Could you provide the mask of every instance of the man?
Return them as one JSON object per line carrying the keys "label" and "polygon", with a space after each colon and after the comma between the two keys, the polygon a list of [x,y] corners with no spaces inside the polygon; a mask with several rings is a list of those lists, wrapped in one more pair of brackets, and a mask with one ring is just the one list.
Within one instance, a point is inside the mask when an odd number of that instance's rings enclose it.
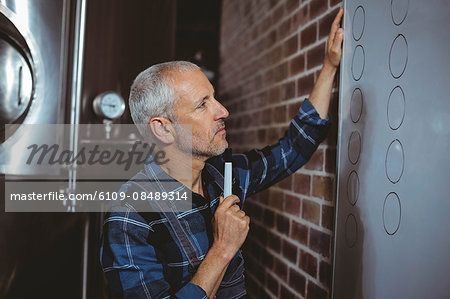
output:
{"label": "man", "polygon": [[[233,154],[233,195],[223,199],[224,150],[228,147],[224,122],[230,113],[214,98],[214,88],[197,66],[186,62],[174,62],[155,65],[139,74],[132,86],[130,94],[130,108],[134,123],[141,124],[140,131],[143,135],[150,135],[158,141],[158,147],[165,151],[168,162],[159,166],[155,164],[145,165],[144,170],[122,187],[123,192],[147,191],[184,191],[192,188],[192,209],[185,213],[169,212],[149,213],[137,212],[134,206],[128,203],[116,208],[106,216],[101,261],[111,288],[118,297],[137,298],[214,298],[239,298],[245,295],[242,254],[239,249],[245,240],[249,229],[249,218],[242,209],[246,197],[267,188],[293,173],[306,163],[326,135],[329,124],[327,114],[330,102],[332,85],[336,71],[340,61],[343,32],[339,25],[343,12],[341,8],[334,21],[330,33],[323,67],[309,99],[306,99],[282,139],[274,145],[240,154]],[[179,124],[190,124],[192,129],[192,147],[185,131]],[[171,179],[178,182],[168,190],[160,183]],[[149,190],[146,180],[159,183],[150,185],[155,189]],[[191,180],[186,180],[186,174],[191,175]]]}

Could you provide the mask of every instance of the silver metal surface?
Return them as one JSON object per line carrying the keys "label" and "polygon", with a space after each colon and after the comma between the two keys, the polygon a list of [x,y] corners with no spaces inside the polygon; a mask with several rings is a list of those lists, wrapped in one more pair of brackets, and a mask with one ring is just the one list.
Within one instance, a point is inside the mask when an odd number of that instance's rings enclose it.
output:
{"label": "silver metal surface", "polygon": [[13,43],[9,42],[5,39],[0,39],[0,73],[3,74],[3,78],[0,82],[0,94],[2,95],[0,103],[0,118],[2,123],[12,123],[19,119],[28,107],[32,96],[32,71],[25,57],[18,51]]}
{"label": "silver metal surface", "polygon": [[341,66],[338,149],[338,190],[334,255],[333,298],[450,298],[450,290],[446,282],[450,276],[450,217],[449,182],[450,156],[448,152],[450,145],[450,58],[450,41],[448,37],[450,6],[447,0],[401,0],[365,1],[346,0],[344,5],[345,15],[344,53]]}
{"label": "silver metal surface", "polygon": [[[0,111],[3,123],[47,124],[56,123],[63,123],[63,81],[63,64],[66,44],[65,27],[66,1],[53,0],[17,1],[0,1],[0,38],[2,46],[0,56],[0,67],[11,78],[11,82],[2,82]],[[38,174],[35,169],[20,167],[16,161],[24,161],[26,157],[14,154],[14,147],[22,141],[53,144],[60,141],[59,136],[42,136],[26,135],[19,127],[16,131],[6,135],[6,141],[0,145],[0,173],[15,175],[25,175]],[[55,167],[44,174],[51,175],[56,175],[60,172],[60,168]],[[19,102],[20,97],[20,108],[12,108],[16,102]],[[30,76],[32,76],[32,91],[30,97]],[[22,72],[18,65],[22,64]],[[14,43],[14,49],[10,46]]]}

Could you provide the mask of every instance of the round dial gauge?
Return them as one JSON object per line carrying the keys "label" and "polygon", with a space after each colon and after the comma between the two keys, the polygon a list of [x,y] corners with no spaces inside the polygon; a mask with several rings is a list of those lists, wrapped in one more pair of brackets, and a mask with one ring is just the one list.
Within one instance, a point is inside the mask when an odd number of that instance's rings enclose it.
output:
{"label": "round dial gauge", "polygon": [[125,107],[125,103],[123,98],[118,94],[114,92],[106,92],[99,95],[94,99],[93,104],[93,108],[95,113],[100,117],[111,119],[116,119],[120,117],[124,113]]}

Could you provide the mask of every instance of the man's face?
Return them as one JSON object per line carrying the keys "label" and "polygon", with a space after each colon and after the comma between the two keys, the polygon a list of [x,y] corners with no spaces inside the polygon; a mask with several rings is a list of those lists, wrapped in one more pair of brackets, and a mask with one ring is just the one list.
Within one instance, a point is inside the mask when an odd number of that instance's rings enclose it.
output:
{"label": "man's face", "polygon": [[206,158],[222,154],[228,146],[226,139],[226,135],[224,119],[228,117],[229,113],[214,97],[214,88],[204,74],[198,69],[193,71],[178,73],[171,73],[174,82],[173,87],[178,100],[175,106],[175,112],[179,124],[191,125],[192,133],[192,149],[190,148],[191,140],[187,140],[190,136],[184,132],[183,127],[176,127],[177,135],[177,144],[180,150],[189,152],[192,151],[193,157]]}

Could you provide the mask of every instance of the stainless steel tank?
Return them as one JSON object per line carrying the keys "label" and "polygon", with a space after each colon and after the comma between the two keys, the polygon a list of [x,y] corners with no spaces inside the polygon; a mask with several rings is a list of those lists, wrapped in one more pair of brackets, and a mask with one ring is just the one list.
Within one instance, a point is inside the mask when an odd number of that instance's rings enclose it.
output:
{"label": "stainless steel tank", "polygon": [[[25,1],[21,0],[2,0],[0,4],[0,116],[2,124],[18,124],[6,132],[3,125],[1,129],[4,134],[0,148],[0,173],[15,175],[44,174],[41,170],[30,167],[22,167],[18,162],[26,158],[14,151],[14,146],[25,140],[29,143],[44,143],[53,144],[59,142],[59,136],[47,136],[50,134],[31,134],[31,130],[24,130],[22,124],[55,124],[64,122],[64,103],[66,78],[68,27],[67,21],[70,1],[48,0]],[[56,175],[61,170],[55,167],[44,171],[48,175]]]}

